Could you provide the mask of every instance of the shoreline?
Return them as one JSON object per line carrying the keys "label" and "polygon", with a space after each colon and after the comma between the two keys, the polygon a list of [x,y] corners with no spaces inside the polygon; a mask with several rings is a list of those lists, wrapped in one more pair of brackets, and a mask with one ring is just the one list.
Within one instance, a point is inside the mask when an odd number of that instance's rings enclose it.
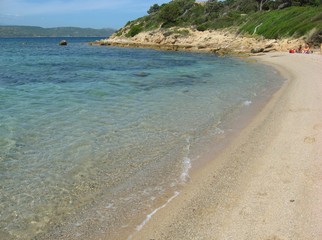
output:
{"label": "shoreline", "polygon": [[258,36],[238,34],[235,30],[230,29],[214,30],[198,31],[192,28],[175,28],[161,29],[144,32],[142,32],[132,37],[117,36],[117,34],[114,34],[108,38],[89,43],[90,45],[99,46],[111,46],[133,48],[147,48],[159,50],[196,52],[205,53],[214,53],[220,55],[230,55],[234,56],[243,55],[249,55],[259,53],[278,52],[287,51],[291,49],[296,49],[301,44],[305,44],[305,39],[292,39],[288,38],[284,39],[268,39]]}
{"label": "shoreline", "polygon": [[241,130],[240,134],[211,161],[197,171],[191,174],[192,181],[186,186],[178,196],[153,215],[152,219],[145,224],[144,228],[134,234],[131,239],[308,239],[318,239],[322,234],[322,220],[320,212],[322,212],[322,189],[319,185],[322,173],[322,169],[319,165],[319,156],[321,152],[318,147],[322,140],[322,110],[319,104],[322,97],[322,85],[318,80],[322,73],[318,65],[322,63],[322,55],[309,55],[281,53],[272,53],[254,57],[260,62],[273,66],[281,72],[288,80],[281,89],[277,91],[263,109],[255,117],[247,127]]}

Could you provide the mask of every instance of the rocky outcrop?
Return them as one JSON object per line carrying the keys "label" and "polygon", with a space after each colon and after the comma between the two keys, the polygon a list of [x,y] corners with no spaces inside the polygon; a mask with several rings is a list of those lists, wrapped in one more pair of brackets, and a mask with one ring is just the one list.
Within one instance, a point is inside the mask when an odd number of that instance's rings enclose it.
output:
{"label": "rocky outcrop", "polygon": [[67,44],[67,41],[65,40],[63,40],[59,42],[59,45],[64,46],[68,45]]}
{"label": "rocky outcrop", "polygon": [[203,31],[199,31],[189,28],[180,29],[176,28],[174,29],[158,30],[140,33],[133,37],[129,38],[122,36],[113,35],[109,38],[91,43],[93,45],[107,45],[127,47],[156,48],[155,49],[182,51],[209,52],[220,54],[218,55],[227,54],[235,54],[254,53],[276,51],[288,51],[288,49],[297,47],[298,45],[304,43],[297,39],[292,40],[288,39],[279,40],[265,39],[261,37],[244,36],[237,34],[232,31],[226,30],[217,31],[211,30]]}

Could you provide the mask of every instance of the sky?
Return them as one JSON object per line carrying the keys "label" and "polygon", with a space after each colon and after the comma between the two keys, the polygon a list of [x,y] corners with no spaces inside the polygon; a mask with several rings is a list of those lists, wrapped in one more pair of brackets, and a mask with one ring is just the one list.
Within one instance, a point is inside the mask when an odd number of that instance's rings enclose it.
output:
{"label": "sky", "polygon": [[60,27],[64,26],[98,28],[112,28],[117,29],[122,27],[129,21],[148,14],[146,13],[152,5],[157,4],[161,5],[161,4],[170,2],[170,0],[0,0],[0,25],[21,25],[47,27]]}

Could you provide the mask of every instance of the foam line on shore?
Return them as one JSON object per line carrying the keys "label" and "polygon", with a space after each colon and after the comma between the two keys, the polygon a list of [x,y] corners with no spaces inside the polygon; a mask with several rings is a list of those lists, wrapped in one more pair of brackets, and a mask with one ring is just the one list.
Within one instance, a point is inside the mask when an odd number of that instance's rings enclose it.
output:
{"label": "foam line on shore", "polygon": [[185,156],[184,156],[182,161],[183,167],[183,171],[180,177],[180,179],[181,183],[185,183],[189,180],[190,176],[189,175],[189,171],[192,166],[191,163],[191,159],[188,157],[190,152],[190,137],[187,137],[186,141],[187,143],[185,150]]}
{"label": "foam line on shore", "polygon": [[[154,215],[160,210],[164,208],[174,199],[180,194],[179,192],[175,192],[173,196],[167,200],[167,202],[161,206],[152,211],[151,213],[147,215],[146,219],[139,225],[136,228],[136,232],[138,232],[142,230],[142,229],[148,222],[152,217]],[[135,233],[131,235],[128,238],[128,240],[131,240],[135,234]]]}

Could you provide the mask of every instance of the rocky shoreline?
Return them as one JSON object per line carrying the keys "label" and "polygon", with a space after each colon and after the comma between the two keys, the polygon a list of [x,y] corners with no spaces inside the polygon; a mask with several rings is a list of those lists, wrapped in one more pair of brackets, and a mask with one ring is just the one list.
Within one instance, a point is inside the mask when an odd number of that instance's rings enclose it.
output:
{"label": "rocky shoreline", "polygon": [[214,30],[200,31],[190,28],[174,28],[170,29],[162,29],[139,33],[133,37],[117,36],[116,33],[107,39],[98,40],[89,44],[94,45],[100,45],[139,48],[150,48],[162,50],[183,51],[214,53],[220,55],[233,54],[233,55],[280,51],[287,51],[292,48],[297,48],[299,45],[304,43],[304,39],[267,39],[257,36],[247,36],[239,34],[231,30]]}

